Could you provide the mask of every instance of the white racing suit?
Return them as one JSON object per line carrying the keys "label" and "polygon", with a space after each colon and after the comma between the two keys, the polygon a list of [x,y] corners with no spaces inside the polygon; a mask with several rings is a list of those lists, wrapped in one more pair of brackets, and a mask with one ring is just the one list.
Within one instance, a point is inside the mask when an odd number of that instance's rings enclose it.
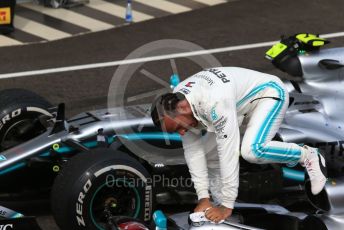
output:
{"label": "white racing suit", "polygon": [[[242,68],[230,67],[207,69],[188,78],[179,84],[173,91],[184,94],[192,109],[193,114],[200,124],[198,129],[189,130],[182,138],[185,157],[199,199],[209,198],[209,189],[216,201],[229,208],[233,208],[238,192],[239,178],[239,154],[248,161],[254,163],[280,163],[299,162],[303,152],[302,147],[296,144],[271,141],[281,124],[289,102],[288,93],[280,79],[275,76]],[[240,133],[239,129],[244,119],[248,123],[240,145]],[[206,129],[208,134],[201,133],[200,129]]]}

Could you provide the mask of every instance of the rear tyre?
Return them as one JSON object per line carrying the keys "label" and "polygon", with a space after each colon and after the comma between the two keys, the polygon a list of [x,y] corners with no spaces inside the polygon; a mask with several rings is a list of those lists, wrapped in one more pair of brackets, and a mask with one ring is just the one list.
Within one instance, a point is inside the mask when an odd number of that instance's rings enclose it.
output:
{"label": "rear tyre", "polygon": [[39,121],[38,118],[43,115],[52,116],[47,109],[52,106],[50,103],[40,96],[30,91],[22,89],[8,89],[0,92],[0,152],[25,142],[33,138],[47,130]]}
{"label": "rear tyre", "polygon": [[126,216],[140,219],[146,221],[150,221],[152,215],[153,205],[153,193],[149,173],[138,161],[124,153],[108,149],[97,149],[77,155],[65,164],[55,181],[52,191],[51,199],[53,215],[57,223],[62,230],[77,229],[98,229],[100,230],[107,229],[108,216]]}

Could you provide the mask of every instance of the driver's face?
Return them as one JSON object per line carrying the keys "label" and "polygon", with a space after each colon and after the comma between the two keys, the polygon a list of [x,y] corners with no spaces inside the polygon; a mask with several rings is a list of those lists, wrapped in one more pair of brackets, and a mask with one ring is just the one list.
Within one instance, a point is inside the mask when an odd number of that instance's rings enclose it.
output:
{"label": "driver's face", "polygon": [[193,116],[183,115],[178,115],[174,118],[171,117],[167,115],[165,115],[163,121],[163,131],[168,132],[177,132],[181,135],[184,135],[190,128],[195,127],[197,126],[198,122]]}

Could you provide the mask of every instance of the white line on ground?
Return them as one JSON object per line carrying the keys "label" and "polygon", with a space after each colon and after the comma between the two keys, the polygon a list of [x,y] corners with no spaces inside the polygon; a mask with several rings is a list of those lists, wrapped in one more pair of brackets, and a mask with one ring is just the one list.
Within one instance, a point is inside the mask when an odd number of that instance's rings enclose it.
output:
{"label": "white line on ground", "polygon": [[228,1],[224,0],[210,0],[212,1],[206,0],[193,0],[199,2],[203,4],[209,5],[211,6],[223,3],[225,3]]}
{"label": "white line on ground", "polygon": [[0,35],[0,47],[3,46],[18,45],[22,44],[22,43],[18,41],[11,38],[7,37],[3,35]]}
{"label": "white line on ground", "polygon": [[36,4],[29,3],[25,3],[20,5],[43,14],[56,18],[60,20],[64,20],[70,23],[77,25],[81,27],[86,28],[92,31],[99,31],[101,30],[113,28],[114,26],[110,24],[100,21],[72,11],[65,9],[61,8],[57,9],[49,8]]}
{"label": "white line on ground", "polygon": [[43,39],[48,40],[52,40],[64,38],[72,36],[71,35],[71,34],[52,28],[37,22],[28,19],[20,16],[16,16],[14,19],[14,23],[15,27],[21,30],[31,34],[42,38]]}
{"label": "white line on ground", "polygon": [[344,32],[339,32],[335,33],[331,33],[329,34],[320,35],[320,37],[327,38],[344,37],[342,36],[344,36]]}
{"label": "white line on ground", "polygon": [[[203,50],[189,52],[177,53],[156,56],[133,59],[123,60],[108,62],[81,65],[64,67],[46,69],[29,71],[10,73],[0,74],[0,79],[15,78],[27,76],[40,75],[80,70],[99,68],[112,67],[122,65],[138,63],[148,62],[168,59],[179,58],[209,54],[228,52],[240,50],[252,49],[256,48],[267,47],[271,46],[278,41],[270,41],[259,43],[249,44],[234,46]],[[321,37],[326,38],[344,37],[344,32],[338,32],[334,33],[321,35]]]}
{"label": "white line on ground", "polygon": [[150,1],[144,0],[135,0],[133,4],[133,7],[135,7],[135,2],[138,2],[149,6],[163,10],[174,14],[179,13],[186,12],[192,10],[191,8],[187,7],[171,2],[164,0],[148,0]]}

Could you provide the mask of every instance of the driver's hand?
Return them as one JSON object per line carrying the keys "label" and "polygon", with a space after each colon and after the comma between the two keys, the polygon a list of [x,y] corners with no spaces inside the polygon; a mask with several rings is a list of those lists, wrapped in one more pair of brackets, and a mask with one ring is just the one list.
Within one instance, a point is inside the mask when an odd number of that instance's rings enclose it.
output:
{"label": "driver's hand", "polygon": [[213,207],[213,206],[210,201],[209,198],[204,198],[200,200],[198,204],[194,210],[194,212],[205,212],[205,210],[211,207]]}
{"label": "driver's hand", "polygon": [[232,212],[232,209],[228,208],[224,206],[220,206],[218,207],[214,207],[206,211],[205,215],[207,219],[208,219],[216,223],[217,223],[231,216]]}

